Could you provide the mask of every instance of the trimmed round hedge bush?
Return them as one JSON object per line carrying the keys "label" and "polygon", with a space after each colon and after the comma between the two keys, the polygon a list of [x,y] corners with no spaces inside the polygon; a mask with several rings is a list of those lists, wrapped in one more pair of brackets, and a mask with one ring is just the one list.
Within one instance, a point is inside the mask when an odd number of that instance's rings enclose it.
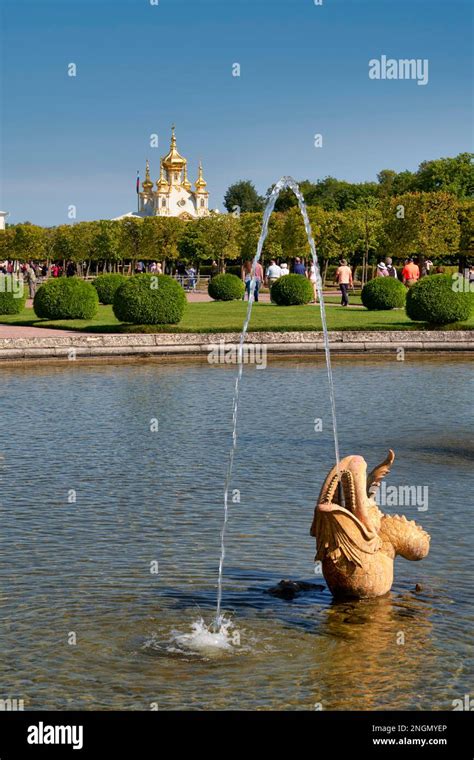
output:
{"label": "trimmed round hedge bush", "polygon": [[25,305],[27,290],[26,283],[19,279],[10,275],[0,274],[0,315],[15,314],[19,314],[23,309]]}
{"label": "trimmed round hedge bush", "polygon": [[40,286],[34,298],[33,307],[36,315],[40,318],[53,320],[64,319],[90,319],[96,315],[99,301],[97,292],[92,284],[77,277],[61,277],[49,279]]}
{"label": "trimmed round hedge bush", "polygon": [[176,280],[167,275],[139,274],[126,278],[126,282],[119,287],[115,294],[113,304],[113,310],[117,319],[126,323],[149,325],[166,324],[176,324],[182,319],[186,304],[186,298],[184,290]]}
{"label": "trimmed round hedge bush", "polygon": [[100,303],[107,305],[113,304],[114,296],[116,291],[127,279],[124,275],[115,273],[104,273],[95,278],[92,283],[97,291]]}
{"label": "trimmed round hedge bush", "polygon": [[374,278],[365,284],[362,290],[361,295],[362,304],[369,310],[389,310],[395,308],[402,308],[405,304],[407,288],[396,278],[388,276]]}
{"label": "trimmed round hedge bush", "polygon": [[301,305],[306,304],[312,301],[314,297],[312,284],[304,275],[296,274],[291,274],[282,276],[274,282],[271,288],[271,300],[278,305],[286,306],[291,305]]}
{"label": "trimmed round hedge bush", "polygon": [[472,300],[469,293],[463,292],[456,292],[454,288],[456,284],[451,275],[439,274],[425,277],[412,286],[407,293],[406,308],[407,315],[410,319],[437,325],[441,325],[468,320],[472,309]]}
{"label": "trimmed round hedge bush", "polygon": [[220,301],[228,301],[241,299],[243,297],[245,290],[245,286],[243,282],[238,276],[231,274],[218,274],[209,281],[208,288],[208,294],[212,299]]}

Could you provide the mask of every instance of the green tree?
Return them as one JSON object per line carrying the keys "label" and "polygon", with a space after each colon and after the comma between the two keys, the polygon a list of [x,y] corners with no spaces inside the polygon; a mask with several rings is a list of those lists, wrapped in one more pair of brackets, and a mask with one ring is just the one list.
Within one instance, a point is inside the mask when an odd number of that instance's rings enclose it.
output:
{"label": "green tree", "polygon": [[378,184],[379,182],[378,195],[383,198],[383,197],[390,197],[393,193],[393,187],[395,179],[397,175],[396,171],[389,169],[383,169],[377,174]]}
{"label": "green tree", "polygon": [[238,213],[255,212],[261,211],[263,207],[263,198],[259,196],[253,183],[249,180],[240,180],[229,187],[224,196],[224,205],[228,212],[231,213],[238,210]]}
{"label": "green tree", "polygon": [[[262,254],[262,261],[267,262],[273,258],[277,259],[282,258],[284,253],[283,245],[285,217],[283,213],[273,212],[269,220],[268,231],[264,244]],[[260,220],[258,238],[260,235],[262,225]],[[257,244],[254,251],[254,256],[257,248]]]}
{"label": "green tree", "polygon": [[458,202],[450,193],[434,192],[432,193],[407,193],[390,199],[384,204],[383,215],[383,243],[387,254],[398,257],[419,254],[420,269],[423,269],[425,256],[437,257],[458,251],[460,238],[460,227],[458,219]]}
{"label": "green tree", "polygon": [[[327,177],[315,183],[305,180],[298,182],[307,206],[313,206],[317,205],[327,210],[342,210],[355,204],[362,203],[365,198],[376,195],[379,187],[375,182],[352,183],[331,177]],[[297,206],[297,198],[291,190],[285,190],[280,193],[275,205],[275,210],[283,212]],[[267,199],[274,188],[270,187],[267,192]]]}
{"label": "green tree", "polygon": [[178,242],[178,250],[180,258],[190,261],[196,260],[201,261],[211,259],[212,253],[206,241],[202,223],[202,220],[198,220],[187,223],[184,228],[183,232]]}
{"label": "green tree", "polygon": [[0,231],[0,261],[13,258],[14,247],[15,231],[14,226],[10,225],[4,230]]}
{"label": "green tree", "polygon": [[44,259],[46,255],[47,238],[48,234],[45,228],[27,223],[28,224],[19,224],[9,229],[14,229],[14,237],[12,243],[12,257],[22,261],[34,260],[37,261]]}
{"label": "green tree", "polygon": [[158,260],[166,257],[164,252],[165,242],[164,222],[167,220],[163,217],[150,216],[152,217],[145,217],[143,221],[140,245],[140,257],[146,260]]}
{"label": "green tree", "polygon": [[328,211],[319,207],[310,207],[308,210],[311,224],[317,247],[318,255],[322,260],[334,262],[340,255],[341,250],[340,229],[342,213],[338,211]]}
{"label": "green tree", "polygon": [[53,259],[59,261],[66,261],[74,259],[75,255],[75,249],[73,231],[73,225],[63,224],[65,225],[60,225],[54,229],[52,250],[51,251]]}
{"label": "green tree", "polygon": [[470,199],[474,194],[474,154],[466,152],[454,157],[437,159],[421,163],[416,176],[416,189],[425,192],[433,192],[440,191],[452,193],[459,199]]}
{"label": "green tree", "polygon": [[474,201],[460,201],[458,207],[458,218],[460,229],[459,254],[459,271],[463,272],[467,266],[470,258],[470,263],[474,263]]}
{"label": "green tree", "polygon": [[[382,217],[379,200],[374,196],[366,196],[353,205],[352,209],[346,209],[348,227],[352,227],[354,232],[352,244],[354,253],[359,254],[362,262],[362,269],[361,280],[362,286],[368,281],[368,271],[370,254],[377,251],[381,236],[382,224]],[[343,224],[345,229],[347,224]]]}
{"label": "green tree", "polygon": [[120,248],[123,258],[131,259],[131,267],[133,272],[135,262],[141,258],[143,229],[143,220],[138,217],[125,217],[119,221],[119,234]]}
{"label": "green tree", "polygon": [[396,195],[399,195],[417,190],[416,183],[417,179],[416,174],[407,170],[402,172],[398,173],[390,169],[384,169],[379,172],[377,176],[379,184],[376,187],[376,193],[380,198],[384,198]]}
{"label": "green tree", "polygon": [[76,260],[81,260],[89,258],[87,251],[92,251],[94,260],[104,261],[103,270],[107,269],[111,271],[112,265],[120,259],[120,224],[112,220],[100,220],[92,225],[81,229],[82,224],[74,225],[76,250]]}
{"label": "green tree", "polygon": [[160,232],[158,246],[164,259],[169,259],[176,260],[178,257],[178,249],[179,241],[187,225],[194,223],[191,221],[184,221],[175,217],[164,217],[159,219],[159,228]]}
{"label": "green tree", "polygon": [[262,220],[260,213],[245,213],[240,216],[237,234],[237,242],[239,249],[240,255],[243,260],[251,260],[255,255],[261,230]]}
{"label": "green tree", "polygon": [[284,256],[290,259],[297,257],[307,257],[309,254],[309,247],[303,221],[300,210],[296,207],[292,207],[285,213],[282,234],[282,247]]}
{"label": "green tree", "polygon": [[224,271],[226,259],[237,259],[240,251],[238,243],[239,220],[230,214],[205,218],[201,220],[201,230],[204,244],[209,253],[209,257],[218,262],[220,272]]}

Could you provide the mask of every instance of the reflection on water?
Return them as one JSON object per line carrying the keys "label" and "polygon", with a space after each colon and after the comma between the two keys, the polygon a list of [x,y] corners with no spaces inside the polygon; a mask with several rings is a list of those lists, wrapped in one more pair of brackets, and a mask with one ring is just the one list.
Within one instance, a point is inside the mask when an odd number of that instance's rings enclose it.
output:
{"label": "reflection on water", "polygon": [[[308,535],[315,498],[333,459],[325,366],[319,361],[271,362],[264,373],[246,367],[242,387],[242,411],[233,487],[240,490],[240,501],[230,505],[223,607],[230,623],[218,658],[205,647],[213,614],[221,512],[221,491],[231,428],[231,396],[235,368],[196,363],[34,366],[1,369],[3,407],[0,593],[1,697],[24,698],[27,709],[149,709],[154,702],[162,709],[312,709],[321,703],[324,709],[451,709],[451,701],[470,692],[468,633],[472,624],[470,558],[472,547],[472,370],[468,361],[336,359],[334,368],[342,454],[361,452],[373,466],[391,445],[398,455],[388,483],[429,486],[429,509],[420,516],[415,507],[387,509],[418,520],[432,534],[431,555],[420,563],[396,561],[396,580],[390,597],[369,601],[334,603],[326,589],[316,588],[289,601],[264,593],[283,578],[322,582],[313,572],[314,540]],[[323,418],[323,433],[314,433],[314,418]],[[152,418],[160,420],[157,434],[149,429]]]}

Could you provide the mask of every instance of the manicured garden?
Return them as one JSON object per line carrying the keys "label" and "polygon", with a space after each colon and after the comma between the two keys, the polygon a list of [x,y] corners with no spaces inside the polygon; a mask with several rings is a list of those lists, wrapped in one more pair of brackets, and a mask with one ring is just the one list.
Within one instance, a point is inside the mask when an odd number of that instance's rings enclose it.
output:
{"label": "manicured garden", "polygon": [[[19,296],[16,278],[5,276],[3,284],[0,323],[101,333],[206,332],[240,332],[246,317],[248,302],[243,301],[244,282],[232,274],[218,275],[209,285],[208,292],[214,301],[188,303],[183,289],[177,281],[166,275],[142,274],[127,278],[108,273],[100,277],[92,284],[76,277],[49,279],[37,289],[32,308],[25,308],[25,292]],[[402,283],[389,277],[375,279],[365,285],[359,298],[364,305],[353,308],[338,306],[334,297],[328,297],[327,322],[329,329],[374,331],[427,329],[429,325],[436,327],[474,329],[474,292],[465,291],[465,280],[460,281],[462,288],[455,287],[452,277],[441,274],[425,278],[407,290]],[[297,273],[279,278],[271,288],[272,303],[254,303],[249,330],[254,331],[304,331],[321,329],[320,307],[310,302],[314,298],[313,287],[307,278]]]}
{"label": "manicured garden", "polygon": [[[247,303],[240,301],[216,302],[187,303],[182,320],[177,325],[157,325],[147,326],[122,324],[114,316],[112,306],[99,304],[97,315],[93,319],[55,320],[47,320],[39,319],[31,308],[25,308],[18,314],[0,316],[0,323],[100,333],[141,332],[240,332],[246,313]],[[364,309],[349,309],[338,306],[329,306],[327,310],[327,321],[330,330],[406,330],[427,329],[425,324],[412,321],[406,315],[404,309],[397,309],[385,311],[371,311]],[[266,303],[255,303],[253,308],[250,326],[250,331],[304,331],[321,329],[319,306],[315,305],[291,306],[282,307]],[[474,313],[466,322],[448,325],[443,329],[474,329]]]}

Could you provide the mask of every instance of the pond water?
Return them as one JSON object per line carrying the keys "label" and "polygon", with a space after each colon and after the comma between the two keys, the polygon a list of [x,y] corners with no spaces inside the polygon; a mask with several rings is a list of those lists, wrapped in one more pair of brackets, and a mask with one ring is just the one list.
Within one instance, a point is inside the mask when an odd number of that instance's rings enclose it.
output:
{"label": "pond water", "polygon": [[[361,453],[373,467],[392,446],[398,456],[387,484],[429,486],[428,510],[420,512],[416,506],[385,508],[417,520],[432,536],[430,557],[418,563],[397,559],[392,594],[374,601],[333,603],[321,576],[314,575],[314,540],[309,534],[316,496],[334,457],[325,363],[319,360],[271,361],[266,369],[244,368],[238,444],[232,488],[240,490],[240,502],[230,504],[222,609],[233,624],[233,645],[214,652],[191,652],[179,643],[201,617],[209,624],[214,616],[223,504],[222,492],[231,432],[232,393],[236,367],[210,366],[205,362],[156,362],[14,366],[1,369],[2,417],[0,599],[0,697],[24,699],[25,709],[325,709],[452,709],[452,702],[470,691],[469,631],[472,625],[473,364],[466,358],[409,358],[405,360],[336,358],[334,368],[341,454]],[[265,593],[282,579],[305,580],[324,586],[289,601]],[[314,431],[316,417],[322,419],[323,431]]]}

